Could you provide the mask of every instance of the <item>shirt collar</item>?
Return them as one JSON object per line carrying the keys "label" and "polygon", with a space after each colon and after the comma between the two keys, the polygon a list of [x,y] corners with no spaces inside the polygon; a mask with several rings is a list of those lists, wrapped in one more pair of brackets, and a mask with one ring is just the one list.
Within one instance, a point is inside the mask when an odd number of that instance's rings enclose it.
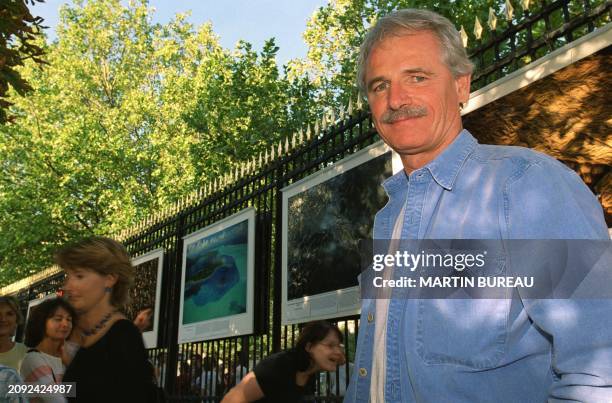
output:
{"label": "shirt collar", "polygon": [[[461,167],[478,144],[475,138],[467,130],[463,129],[453,141],[441,154],[428,164],[421,168],[421,170],[428,170],[436,182],[446,190],[451,190]],[[405,186],[408,181],[408,177],[403,169],[383,182],[383,186],[388,194],[394,193],[395,190]]]}
{"label": "shirt collar", "polygon": [[475,138],[467,130],[463,129],[450,145],[437,157],[424,167],[429,170],[435,181],[441,186],[447,190],[451,190],[459,171],[468,157],[478,144]]}

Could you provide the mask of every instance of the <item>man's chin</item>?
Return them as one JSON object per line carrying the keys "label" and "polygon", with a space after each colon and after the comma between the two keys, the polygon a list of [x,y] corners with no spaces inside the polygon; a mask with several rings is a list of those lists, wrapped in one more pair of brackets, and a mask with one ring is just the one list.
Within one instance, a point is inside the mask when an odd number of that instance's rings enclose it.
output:
{"label": "man's chin", "polygon": [[407,143],[391,144],[387,143],[393,150],[401,156],[406,155],[417,155],[422,153],[427,150],[424,144],[420,143]]}

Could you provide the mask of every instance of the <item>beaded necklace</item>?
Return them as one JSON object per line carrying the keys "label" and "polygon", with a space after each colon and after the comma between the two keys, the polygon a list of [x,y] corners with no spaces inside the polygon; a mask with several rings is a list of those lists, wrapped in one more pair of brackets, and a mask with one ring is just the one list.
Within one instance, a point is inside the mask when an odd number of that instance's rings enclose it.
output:
{"label": "beaded necklace", "polygon": [[104,327],[104,326],[110,319],[116,311],[113,310],[103,317],[95,326],[88,330],[81,330],[80,332],[83,339],[89,336],[91,336],[95,334]]}

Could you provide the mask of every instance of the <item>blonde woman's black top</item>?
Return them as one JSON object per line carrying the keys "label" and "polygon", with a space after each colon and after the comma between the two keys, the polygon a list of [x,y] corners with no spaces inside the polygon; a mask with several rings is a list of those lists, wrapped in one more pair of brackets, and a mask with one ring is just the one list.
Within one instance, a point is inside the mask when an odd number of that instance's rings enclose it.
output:
{"label": "blonde woman's black top", "polygon": [[63,382],[76,382],[76,398],[69,398],[68,402],[93,403],[106,403],[110,402],[119,403],[147,403],[152,401],[154,389],[150,365],[148,362],[141,334],[130,320],[119,320],[113,324],[106,334],[94,344],[85,348],[80,348],[65,372]]}

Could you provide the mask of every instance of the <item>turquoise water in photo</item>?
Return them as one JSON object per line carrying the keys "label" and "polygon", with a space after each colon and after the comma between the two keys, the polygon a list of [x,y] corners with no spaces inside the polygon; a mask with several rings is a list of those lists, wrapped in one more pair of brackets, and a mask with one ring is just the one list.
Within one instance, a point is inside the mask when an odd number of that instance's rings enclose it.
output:
{"label": "turquoise water in photo", "polygon": [[[226,260],[231,261],[232,259],[238,274],[237,282],[228,289],[223,289],[221,297],[216,295],[220,293],[218,285],[206,284],[201,285],[198,291],[188,296],[186,292],[183,306],[183,325],[185,325],[238,314],[246,312],[247,282],[247,262],[248,248],[246,243],[242,244],[230,245],[209,249],[200,250],[197,255],[203,255],[206,253],[216,252],[219,257],[227,257]],[[187,278],[185,288],[187,292],[190,286],[189,278]],[[215,275],[214,273],[206,279],[214,280]],[[231,274],[236,272],[227,269]],[[188,267],[185,273],[189,273]]]}

